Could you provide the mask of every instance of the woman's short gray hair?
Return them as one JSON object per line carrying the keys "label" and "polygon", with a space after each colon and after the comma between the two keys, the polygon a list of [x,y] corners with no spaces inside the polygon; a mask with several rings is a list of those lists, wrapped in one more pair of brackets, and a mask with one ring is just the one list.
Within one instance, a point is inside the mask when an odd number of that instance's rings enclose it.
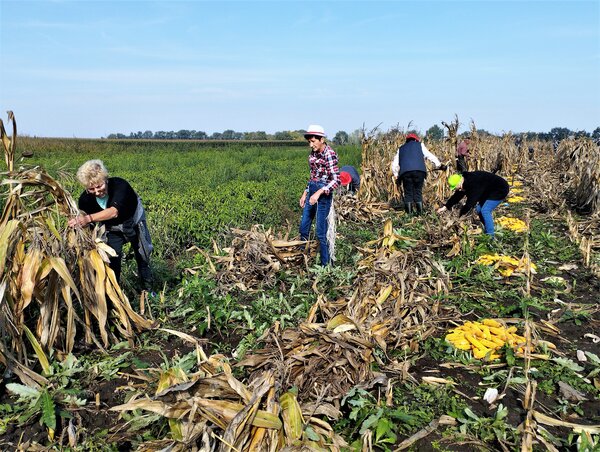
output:
{"label": "woman's short gray hair", "polygon": [[92,185],[104,183],[108,177],[108,172],[104,164],[101,160],[96,159],[94,160],[90,160],[86,162],[78,169],[77,174],[77,178],[81,184],[85,187]]}

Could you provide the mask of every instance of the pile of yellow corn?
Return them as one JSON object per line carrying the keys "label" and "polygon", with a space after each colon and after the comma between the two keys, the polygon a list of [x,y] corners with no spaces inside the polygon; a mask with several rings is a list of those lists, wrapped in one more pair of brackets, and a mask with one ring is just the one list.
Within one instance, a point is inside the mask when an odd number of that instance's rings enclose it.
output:
{"label": "pile of yellow corn", "polygon": [[484,265],[493,265],[503,277],[510,277],[515,271],[523,273],[528,270],[535,275],[537,266],[528,259],[518,259],[510,256],[495,254],[487,254],[479,257],[475,262],[476,263]]}
{"label": "pile of yellow corn", "polygon": [[510,203],[516,203],[521,202],[525,200],[525,198],[521,196],[516,195],[514,196],[508,197],[507,200]]}
{"label": "pile of yellow corn", "polygon": [[511,188],[510,190],[510,194],[518,194],[523,192],[523,189],[521,188]]}
{"label": "pile of yellow corn", "polygon": [[492,360],[501,358],[499,351],[506,343],[518,353],[523,353],[526,340],[523,336],[516,334],[517,329],[515,326],[507,327],[498,321],[491,319],[484,319],[479,322],[474,322],[468,321],[460,326],[450,330],[444,339],[456,348],[462,350],[470,350],[475,358]]}
{"label": "pile of yellow corn", "polygon": [[496,220],[499,225],[503,228],[512,230],[512,231],[520,233],[523,232],[527,232],[528,230],[527,224],[523,221],[514,217],[510,217],[502,216]]}

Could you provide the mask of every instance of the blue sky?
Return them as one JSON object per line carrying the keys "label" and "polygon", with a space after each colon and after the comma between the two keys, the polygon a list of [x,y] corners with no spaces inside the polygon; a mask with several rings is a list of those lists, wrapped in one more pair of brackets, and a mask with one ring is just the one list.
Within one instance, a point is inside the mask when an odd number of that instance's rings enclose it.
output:
{"label": "blue sky", "polygon": [[13,110],[21,133],[36,136],[101,137],[111,133],[190,129],[211,133],[231,129],[238,131],[275,131],[301,129],[313,123],[322,124],[331,137],[339,130],[406,125],[410,122],[422,131],[457,114],[465,130],[472,118],[478,127],[494,132],[547,131],[556,126],[591,131],[600,125],[600,1],[576,1],[312,1],[48,1],[0,0],[0,111]]}

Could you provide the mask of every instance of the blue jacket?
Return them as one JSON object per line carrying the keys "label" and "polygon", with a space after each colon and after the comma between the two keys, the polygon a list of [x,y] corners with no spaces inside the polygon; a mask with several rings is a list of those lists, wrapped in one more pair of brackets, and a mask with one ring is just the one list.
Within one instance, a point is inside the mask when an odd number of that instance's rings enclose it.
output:
{"label": "blue jacket", "polygon": [[426,173],[426,167],[422,149],[421,147],[421,143],[416,141],[409,141],[400,147],[398,152],[399,158],[399,164],[400,170],[398,174],[399,179],[404,173],[410,171],[422,171]]}

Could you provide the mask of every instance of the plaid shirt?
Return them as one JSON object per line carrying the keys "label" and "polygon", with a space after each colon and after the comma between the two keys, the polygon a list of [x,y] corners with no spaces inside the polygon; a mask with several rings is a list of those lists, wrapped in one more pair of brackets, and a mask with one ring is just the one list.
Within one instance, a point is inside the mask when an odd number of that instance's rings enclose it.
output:
{"label": "plaid shirt", "polygon": [[338,164],[338,158],[336,153],[328,144],[322,152],[311,151],[308,159],[310,170],[310,181],[320,181],[327,184],[324,188],[326,194],[328,194],[340,185],[340,178]]}

